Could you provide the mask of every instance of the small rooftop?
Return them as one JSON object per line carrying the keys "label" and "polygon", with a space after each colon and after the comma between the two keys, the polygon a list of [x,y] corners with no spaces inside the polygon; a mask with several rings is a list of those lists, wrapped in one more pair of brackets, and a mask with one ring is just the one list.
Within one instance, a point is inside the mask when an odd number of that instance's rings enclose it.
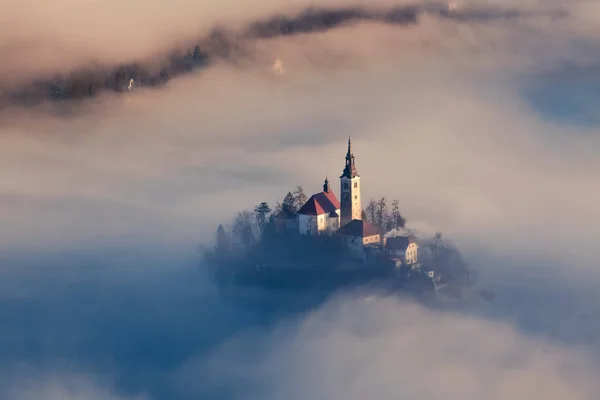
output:
{"label": "small rooftop", "polygon": [[340,205],[334,193],[330,191],[329,193],[323,192],[317,193],[311,196],[307,201],[300,209],[297,213],[300,214],[315,216],[319,215],[330,214],[337,211],[336,210],[340,209]]}
{"label": "small rooftop", "polygon": [[282,209],[276,216],[276,218],[281,219],[294,219],[296,218],[296,214],[293,212],[287,209]]}
{"label": "small rooftop", "polygon": [[354,219],[350,222],[342,227],[337,231],[340,234],[351,236],[360,237],[364,238],[376,235],[380,235],[379,230],[368,222],[366,221]]}
{"label": "small rooftop", "polygon": [[410,242],[409,237],[407,236],[394,236],[396,237],[391,237],[387,238],[385,246],[386,249],[398,251],[406,251]]}

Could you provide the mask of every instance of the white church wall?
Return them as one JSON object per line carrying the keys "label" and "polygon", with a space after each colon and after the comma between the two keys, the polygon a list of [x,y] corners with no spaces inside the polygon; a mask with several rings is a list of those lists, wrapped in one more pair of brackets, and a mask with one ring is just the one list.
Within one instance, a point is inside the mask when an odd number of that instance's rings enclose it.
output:
{"label": "white church wall", "polygon": [[325,215],[321,215],[317,216],[317,232],[322,232],[326,230],[327,228],[327,216]]}
{"label": "white church wall", "polygon": [[352,219],[356,219],[361,220],[362,218],[362,212],[360,182],[360,177],[357,177],[352,180],[352,200],[351,198],[352,204]]}
{"label": "white church wall", "polygon": [[330,232],[334,232],[338,230],[340,226],[340,219],[339,215],[340,215],[340,209],[336,210],[338,216],[336,217],[328,217],[327,220],[327,230]]}
{"label": "white church wall", "polygon": [[331,217],[331,218],[327,215],[312,216],[303,214],[298,214],[298,229],[300,234],[307,235],[314,235],[322,232],[326,232],[330,231],[333,232],[339,230],[339,217]]}
{"label": "white church wall", "polygon": [[316,217],[308,215],[302,214],[298,214],[298,225],[299,233],[305,235],[315,234],[316,232],[317,224]]}
{"label": "white church wall", "polygon": [[362,207],[361,196],[360,177],[353,178],[341,177],[341,200],[342,216],[342,224],[347,223],[354,219],[362,220]]}
{"label": "white church wall", "polygon": [[344,239],[346,246],[351,254],[357,257],[363,257],[364,255],[364,250],[362,240],[360,237],[350,236],[345,236]]}

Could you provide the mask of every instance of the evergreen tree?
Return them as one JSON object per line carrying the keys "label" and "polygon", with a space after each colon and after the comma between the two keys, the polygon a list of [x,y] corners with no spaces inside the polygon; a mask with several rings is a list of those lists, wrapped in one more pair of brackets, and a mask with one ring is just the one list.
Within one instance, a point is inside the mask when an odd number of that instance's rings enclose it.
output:
{"label": "evergreen tree", "polygon": [[252,230],[252,226],[250,225],[245,225],[244,228],[241,233],[241,237],[243,245],[247,248],[251,247],[256,241],[256,239]]}
{"label": "evergreen tree", "polygon": [[218,254],[227,254],[230,249],[230,241],[228,236],[222,224],[220,224],[217,229],[216,234],[216,244],[215,249]]}
{"label": "evergreen tree", "polygon": [[271,211],[270,207],[269,207],[268,203],[264,202],[262,202],[257,206],[255,207],[254,212],[256,220],[258,224],[258,226],[261,232],[263,232],[266,225],[268,221],[268,217]]}
{"label": "evergreen tree", "polygon": [[169,75],[167,70],[166,68],[162,68],[160,72],[160,79],[163,81],[167,81],[169,79]]}
{"label": "evergreen tree", "polygon": [[434,237],[433,244],[434,257],[438,258],[440,255],[440,248],[443,247],[442,237],[442,233],[437,231]]}
{"label": "evergreen tree", "polygon": [[194,62],[199,63],[205,60],[205,55],[202,51],[199,45],[196,45],[193,51],[192,58]]}
{"label": "evergreen tree", "polygon": [[288,192],[283,199],[281,206],[282,210],[291,212],[295,212],[299,209],[297,208],[296,207],[296,200],[293,193],[292,192]]}
{"label": "evergreen tree", "polygon": [[277,236],[277,230],[275,217],[272,213],[268,218],[265,226],[263,232],[263,238],[272,238],[276,236]]}

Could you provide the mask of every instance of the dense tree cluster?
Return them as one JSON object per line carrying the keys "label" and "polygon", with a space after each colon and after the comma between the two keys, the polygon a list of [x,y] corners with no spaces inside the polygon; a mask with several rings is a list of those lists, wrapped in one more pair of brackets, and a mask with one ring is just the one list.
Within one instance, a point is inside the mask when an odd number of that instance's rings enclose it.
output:
{"label": "dense tree cluster", "polygon": [[282,211],[286,211],[296,213],[302,206],[307,201],[307,197],[304,192],[302,186],[297,186],[293,192],[289,191],[283,198],[281,202],[277,202],[274,210],[276,214]]}
{"label": "dense tree cluster", "polygon": [[[296,213],[308,199],[301,185],[286,193],[282,200],[277,202],[273,209],[267,202],[262,202],[255,206],[253,210],[244,210],[236,214],[231,224],[230,232],[228,232],[223,225],[219,225],[216,233],[215,244],[215,251],[218,255],[227,256],[236,250],[245,250],[249,249],[261,241],[265,236],[275,235],[275,216],[283,211]],[[370,200],[363,212],[363,219],[367,220],[383,232],[396,228],[401,228],[405,226],[406,221],[399,208],[399,201],[394,199],[389,208],[385,196],[377,200]]]}
{"label": "dense tree cluster", "polygon": [[255,206],[253,211],[248,210],[244,210],[236,214],[232,221],[230,233],[228,233],[223,225],[219,225],[216,233],[215,248],[216,253],[222,255],[226,255],[237,248],[238,250],[248,249],[259,242],[261,238],[267,235],[273,235],[275,231],[275,216],[282,211],[297,212],[307,199],[302,186],[297,186],[294,191],[290,191],[283,197],[282,201],[277,203],[273,210],[267,202],[262,202]]}
{"label": "dense tree cluster", "polygon": [[[389,278],[395,276],[396,267],[382,251],[370,256],[370,268],[360,268],[365,261],[356,258],[336,235],[302,235],[283,229],[293,216],[283,215],[283,219],[276,218],[279,213],[296,213],[307,200],[303,188],[299,185],[292,191],[287,192],[273,208],[266,202],[260,202],[251,210],[240,211],[234,216],[229,229],[220,224],[215,234],[215,246],[204,254],[208,266],[214,270],[216,279],[223,283],[245,283],[277,288],[287,287],[294,288],[316,286],[321,288],[330,286],[336,288],[346,284],[367,282],[372,279]],[[457,249],[438,232],[427,242],[420,243],[419,264],[435,268],[436,274],[461,282],[470,282],[472,275]],[[367,220],[384,232],[405,226],[406,220],[400,211],[399,201],[394,198],[389,206],[386,198],[382,197],[377,200],[369,200],[363,213],[363,219]]]}
{"label": "dense tree cluster", "polygon": [[365,219],[375,226],[379,228],[382,232],[386,232],[392,229],[401,228],[405,227],[406,221],[399,208],[399,201],[395,198],[391,204],[391,209],[388,208],[388,204],[385,197],[382,197],[378,200],[370,200],[367,205],[363,213],[363,219]]}

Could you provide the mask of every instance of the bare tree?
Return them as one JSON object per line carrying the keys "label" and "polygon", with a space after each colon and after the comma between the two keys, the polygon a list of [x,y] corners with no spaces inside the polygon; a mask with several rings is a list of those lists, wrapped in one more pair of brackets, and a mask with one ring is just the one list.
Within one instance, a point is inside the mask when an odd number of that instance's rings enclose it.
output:
{"label": "bare tree", "polygon": [[383,196],[377,201],[376,210],[376,220],[375,225],[384,230],[387,228],[386,223],[388,213],[387,210],[387,204],[386,200],[384,196]]}
{"label": "bare tree", "polygon": [[293,194],[294,198],[294,205],[296,209],[297,210],[301,208],[306,202],[307,201],[307,197],[304,192],[302,186],[299,185]]}
{"label": "bare tree", "polygon": [[282,204],[278,201],[276,201],[274,208],[273,206],[272,214],[275,216],[281,212],[282,212],[283,208],[282,209]]}
{"label": "bare tree", "polygon": [[370,223],[375,225],[376,223],[377,211],[377,203],[373,200],[371,199],[368,203],[366,208],[365,209],[366,218]]}
{"label": "bare tree", "polygon": [[405,226],[406,220],[401,213],[399,209],[399,203],[397,199],[394,199],[392,203],[391,215],[390,216],[391,228],[404,228]]}
{"label": "bare tree", "polygon": [[255,243],[256,239],[255,239],[252,227],[254,222],[254,214],[247,210],[238,213],[234,219],[232,231],[233,235],[239,240],[244,247],[249,247]]}

